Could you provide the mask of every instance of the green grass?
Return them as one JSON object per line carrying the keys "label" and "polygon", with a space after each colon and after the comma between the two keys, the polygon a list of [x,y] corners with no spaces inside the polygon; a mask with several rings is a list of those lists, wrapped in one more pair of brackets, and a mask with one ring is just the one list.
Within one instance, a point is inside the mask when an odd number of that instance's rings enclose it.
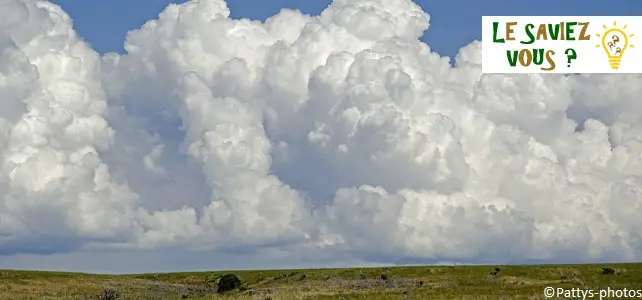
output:
{"label": "green grass", "polygon": [[[543,299],[544,287],[592,289],[642,289],[642,263],[630,264],[566,265],[512,266],[432,266],[342,269],[272,270],[217,272],[151,274],[121,275],[116,276],[73,273],[29,271],[0,270],[0,299],[99,299],[99,294],[104,287],[114,287],[122,293],[124,299],[279,299],[476,299]],[[222,295],[216,293],[216,279],[226,273],[233,273],[243,281],[242,288]],[[616,274],[602,275],[603,266],[616,269]],[[491,274],[496,267],[501,268],[497,275]],[[381,280],[382,273],[387,276],[389,280]]]}

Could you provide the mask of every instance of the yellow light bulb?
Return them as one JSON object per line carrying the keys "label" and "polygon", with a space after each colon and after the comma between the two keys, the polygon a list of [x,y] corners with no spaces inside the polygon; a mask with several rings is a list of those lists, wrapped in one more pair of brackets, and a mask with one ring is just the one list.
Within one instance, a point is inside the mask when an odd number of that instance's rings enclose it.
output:
{"label": "yellow light bulb", "polygon": [[628,38],[622,30],[615,28],[609,30],[603,35],[602,40],[602,45],[608,55],[609,59],[612,69],[617,70],[621,62],[622,57],[624,52],[628,45]]}
{"label": "yellow light bulb", "polygon": [[[633,47],[633,45],[629,45],[629,37],[633,37],[633,34],[629,35],[626,34],[623,29],[626,29],[626,25],[621,29],[615,27],[618,23],[614,22],[614,28],[609,29],[602,35],[598,34],[596,35],[602,37],[601,45],[605,51],[608,57],[610,65],[613,70],[617,70],[619,67],[622,60],[622,57],[627,47]],[[603,24],[604,29],[608,28]],[[597,47],[601,47],[598,44]]]}

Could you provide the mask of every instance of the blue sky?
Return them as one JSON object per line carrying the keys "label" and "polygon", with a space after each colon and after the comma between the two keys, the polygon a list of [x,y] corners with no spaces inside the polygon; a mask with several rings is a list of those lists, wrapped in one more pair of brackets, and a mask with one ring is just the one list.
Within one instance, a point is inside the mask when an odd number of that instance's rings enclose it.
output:
{"label": "blue sky", "polygon": [[[422,39],[435,51],[446,56],[454,56],[459,48],[473,40],[481,38],[480,24],[482,15],[642,15],[642,0],[575,0],[559,1],[555,0],[533,1],[512,1],[508,0],[466,1],[459,0],[443,1],[415,0],[431,17],[431,26]],[[148,20],[155,18],[161,10],[171,2],[180,3],[185,1],[155,0],[120,0],[98,1],[76,0],[54,0],[70,14],[80,35],[100,53],[114,51],[122,53],[125,34],[129,30],[138,28]],[[331,2],[331,0],[262,0],[228,0],[228,5],[234,18],[248,18],[262,20],[277,13],[281,8],[295,8],[310,14],[317,14]]]}

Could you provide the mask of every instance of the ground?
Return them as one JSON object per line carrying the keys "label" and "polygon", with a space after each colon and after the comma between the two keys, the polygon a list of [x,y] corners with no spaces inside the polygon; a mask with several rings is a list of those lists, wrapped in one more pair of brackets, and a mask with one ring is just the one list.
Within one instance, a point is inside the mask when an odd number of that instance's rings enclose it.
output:
{"label": "ground", "polygon": [[[619,289],[642,290],[642,263],[628,264],[573,265],[505,266],[423,266],[382,268],[244,271],[123,275],[105,275],[28,271],[0,270],[0,299],[101,299],[100,295],[109,289],[113,289],[122,296],[122,300],[147,299],[256,299],[260,300],[295,299],[508,299],[544,299],[544,288],[549,287],[569,289],[591,289],[595,291],[594,299],[599,299],[598,290],[611,288],[612,292]],[[216,293],[216,282],[219,277],[230,272],[241,279],[242,285],[239,289],[223,294]],[[582,299],[581,295],[575,294],[573,299]],[[604,272],[604,268],[610,268],[614,272]]]}

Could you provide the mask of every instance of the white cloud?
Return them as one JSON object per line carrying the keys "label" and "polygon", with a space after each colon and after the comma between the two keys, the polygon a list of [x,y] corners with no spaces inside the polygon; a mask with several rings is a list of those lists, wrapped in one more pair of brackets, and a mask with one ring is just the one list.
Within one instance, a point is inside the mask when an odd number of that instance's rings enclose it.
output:
{"label": "white cloud", "polygon": [[[76,36],[71,29],[71,20],[56,6],[46,2],[22,1],[3,1],[1,9],[13,15],[8,21],[4,18],[0,26],[6,36],[3,45],[4,66],[1,94],[8,93],[9,112],[0,119],[5,125],[1,153],[3,195],[0,199],[0,223],[6,237],[2,242],[4,248],[33,235],[51,235],[74,236],[90,239],[107,239],[115,241],[133,238],[138,233],[135,212],[137,197],[127,186],[111,177],[108,166],[103,163],[98,152],[109,149],[114,133],[104,118],[107,102],[100,81],[100,57]],[[20,251],[39,251],[36,249],[20,249]]]}
{"label": "white cloud", "polygon": [[[220,251],[281,249],[289,257],[303,261],[322,260],[397,262],[406,258],[435,261],[480,261],[642,259],[641,128],[641,75],[595,76],[481,75],[481,46],[477,40],[461,49],[453,66],[417,39],[429,26],[429,16],[410,0],[336,0],[318,17],[285,10],[264,22],[231,19],[223,0],[194,1],[169,7],[155,20],[128,34],[125,46],[129,54],[100,56],[74,34],[69,17],[56,5],[32,0],[2,1],[0,8],[11,16],[0,21],[0,157],[0,254],[80,251],[84,249],[163,249],[168,247]],[[57,248],[32,242],[40,236],[55,236],[70,242]]]}
{"label": "white cloud", "polygon": [[154,147],[152,151],[143,158],[143,163],[146,169],[152,172],[157,173],[161,173],[161,174],[165,173],[165,168],[161,166],[158,166],[158,165],[157,161],[162,154],[163,150],[163,146],[162,144]]}

